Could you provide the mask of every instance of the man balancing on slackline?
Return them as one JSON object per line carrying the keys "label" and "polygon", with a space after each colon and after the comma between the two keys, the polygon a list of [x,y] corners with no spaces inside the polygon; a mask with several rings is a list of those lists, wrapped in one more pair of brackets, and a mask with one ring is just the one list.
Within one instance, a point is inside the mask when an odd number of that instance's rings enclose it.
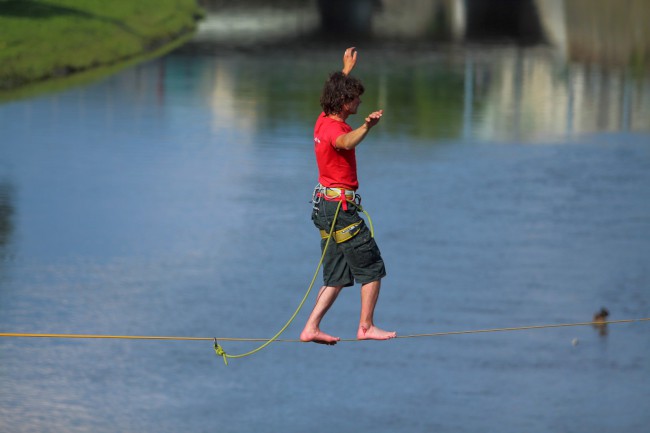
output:
{"label": "man balancing on slackline", "polygon": [[[364,221],[360,216],[356,205],[347,201],[357,199],[356,191],[358,186],[355,149],[382,117],[383,109],[370,113],[361,126],[354,130],[345,122],[348,116],[356,114],[364,88],[360,80],[349,75],[357,62],[357,50],[353,47],[346,50],[343,57],[343,71],[331,74],[324,85],[320,102],[323,109],[316,122],[314,133],[315,154],[319,173],[319,183],[314,191],[312,220],[326,237],[330,230],[337,207],[342,204],[337,218],[334,237],[329,243],[323,262],[323,273],[324,285],[320,290],[314,307],[300,336],[301,341],[307,342],[311,341],[323,344],[335,344],[341,339],[320,331],[320,322],[335,300],[343,287],[353,286],[355,281],[361,284],[361,312],[357,338],[362,339],[386,340],[395,337],[397,333],[385,331],[375,326],[373,317],[380,290],[381,280],[386,274],[384,263],[377,245]],[[325,247],[327,239],[321,239],[321,250]]]}

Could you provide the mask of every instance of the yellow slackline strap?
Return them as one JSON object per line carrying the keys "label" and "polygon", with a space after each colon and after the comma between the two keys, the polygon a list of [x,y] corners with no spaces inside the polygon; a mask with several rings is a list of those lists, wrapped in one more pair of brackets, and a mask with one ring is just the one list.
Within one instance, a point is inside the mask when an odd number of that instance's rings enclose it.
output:
{"label": "yellow slackline strap", "polygon": [[[0,337],[33,338],[87,339],[112,339],[135,340],[181,341],[214,341],[218,347],[217,340],[236,342],[268,342],[272,340],[261,338],[194,337],[170,336],[139,336],[117,335],[83,334],[28,333],[0,333]],[[411,334],[399,336],[394,339],[422,338],[455,335],[487,333],[519,331],[568,327],[593,326],[641,322],[649,322],[650,318],[640,318],[636,319],[627,319],[597,322],[584,322],[538,325],[467,330],[461,331],[448,331],[432,333]],[[275,338],[272,342],[299,343],[303,343],[298,339],[283,339]],[[340,342],[354,342],[371,341],[373,340],[343,339]],[[222,357],[222,352],[217,354]]]}
{"label": "yellow slackline strap", "polygon": [[[328,247],[335,231],[335,225],[343,201],[339,201],[327,240],[317,267],[307,290],[297,308],[282,328],[270,339],[256,338],[227,338],[205,337],[155,336],[76,334],[30,333],[0,333],[0,337],[62,338],[67,339],[111,339],[134,340],[155,340],[200,341],[213,340],[216,355],[222,357],[224,363],[228,366],[228,358],[241,358],[252,355],[274,342],[302,342],[295,339],[279,339],[280,336],[294,320],[306,301],[313,287]],[[398,339],[429,337],[452,335],[486,333],[541,329],[579,326],[615,324],[650,321],[650,318],[641,318],[610,321],[594,322],[584,322],[499,328],[459,331],[452,331],[422,334],[414,334],[394,337]],[[228,354],[219,344],[217,340],[239,342],[264,342],[258,347],[248,352],[235,355]],[[355,206],[366,215],[371,234],[374,238],[374,228],[369,214],[357,202],[346,200]],[[341,339],[340,342],[356,342],[369,340]]]}
{"label": "yellow slackline strap", "polygon": [[[164,336],[138,336],[116,335],[76,334],[30,333],[0,333],[0,337],[21,337],[44,338],[89,339],[114,339],[137,340],[156,340],[197,341],[213,340],[215,354],[222,358],[227,367],[229,358],[241,358],[255,353],[273,342],[303,342],[293,339],[279,339],[278,337],[292,321],[304,302],[304,298],[296,311],[283,328],[272,339],[244,338],[220,338],[221,340],[247,342],[255,341],[266,342],[254,350],[238,355],[230,355],[219,345],[217,337],[186,337]],[[504,332],[582,326],[594,325],[601,326],[609,324],[617,324],[650,321],[650,318],[640,318],[638,319],[630,319],[596,322],[584,322],[511,327],[456,331],[450,331],[422,334],[414,334],[394,337],[396,339],[417,338],[469,334]],[[373,340],[341,339],[340,342],[352,342],[371,341]]]}
{"label": "yellow slackline strap", "polygon": [[[269,338],[242,338],[212,337],[194,337],[172,336],[147,336],[125,335],[82,334],[69,334],[47,333],[18,333],[8,332],[6,333],[0,333],[0,337],[35,338],[68,339],[110,339],[133,340],[151,340],[174,341],[212,341],[216,339],[221,341],[242,342],[266,342]],[[276,339],[275,342],[297,342],[301,340],[281,339]]]}
{"label": "yellow slackline strap", "polygon": [[600,326],[610,324],[617,324],[639,322],[650,321],[650,318],[640,318],[638,319],[628,319],[608,321],[588,322],[567,323],[557,324],[534,325],[528,326],[481,329],[461,331],[452,331],[423,334],[414,334],[394,337],[397,338],[413,338],[432,337],[454,335],[490,333],[516,331],[531,330],[556,328],[586,326]]}

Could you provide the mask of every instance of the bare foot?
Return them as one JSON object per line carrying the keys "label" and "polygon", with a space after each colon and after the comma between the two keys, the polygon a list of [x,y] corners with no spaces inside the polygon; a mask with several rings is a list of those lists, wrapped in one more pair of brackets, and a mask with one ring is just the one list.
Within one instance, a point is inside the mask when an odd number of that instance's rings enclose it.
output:
{"label": "bare foot", "polygon": [[396,332],[391,332],[383,330],[374,326],[367,328],[361,325],[358,330],[357,337],[358,340],[386,340],[391,339],[396,337]]}
{"label": "bare foot", "polygon": [[329,335],[317,329],[314,331],[308,330],[305,328],[302,332],[299,339],[303,342],[314,342],[320,344],[333,345],[340,341],[340,338]]}

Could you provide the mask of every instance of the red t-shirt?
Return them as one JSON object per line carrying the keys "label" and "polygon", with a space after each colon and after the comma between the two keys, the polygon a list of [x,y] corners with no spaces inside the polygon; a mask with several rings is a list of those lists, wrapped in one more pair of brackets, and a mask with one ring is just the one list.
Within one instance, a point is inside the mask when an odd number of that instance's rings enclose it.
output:
{"label": "red t-shirt", "polygon": [[319,171],[319,183],[324,186],[342,188],[353,190],[357,190],[359,186],[357,176],[357,171],[355,149],[347,150],[335,148],[335,143],[337,138],[342,135],[351,132],[352,129],[347,123],[329,118],[322,112],[316,122],[314,132],[314,146],[317,164]]}

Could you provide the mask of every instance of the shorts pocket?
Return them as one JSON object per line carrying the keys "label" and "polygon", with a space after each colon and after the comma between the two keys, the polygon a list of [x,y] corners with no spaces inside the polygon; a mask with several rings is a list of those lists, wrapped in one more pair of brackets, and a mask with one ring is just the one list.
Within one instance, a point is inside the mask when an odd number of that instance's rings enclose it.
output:
{"label": "shorts pocket", "polygon": [[368,267],[381,260],[381,255],[378,247],[374,239],[370,234],[369,230],[365,227],[366,228],[348,242],[349,246],[348,259],[352,266],[362,268]]}

